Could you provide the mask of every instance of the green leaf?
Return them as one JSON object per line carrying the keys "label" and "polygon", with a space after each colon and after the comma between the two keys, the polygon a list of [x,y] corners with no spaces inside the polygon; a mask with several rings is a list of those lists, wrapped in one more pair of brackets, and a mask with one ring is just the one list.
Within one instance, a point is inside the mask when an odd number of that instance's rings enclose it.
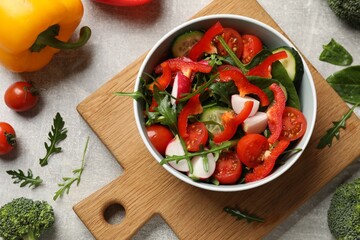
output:
{"label": "green leaf", "polygon": [[327,146],[330,147],[331,147],[332,143],[332,141],[334,137],[339,140],[340,136],[340,130],[341,128],[344,129],[346,128],[346,120],[349,119],[352,114],[354,110],[358,105],[359,104],[355,104],[345,115],[344,114],[340,121],[337,121],[333,122],[333,127],[327,130],[326,134],[321,138],[317,146],[318,149],[321,149]]}
{"label": "green leaf", "polygon": [[154,96],[159,104],[157,108],[158,113],[164,117],[160,119],[160,123],[164,125],[167,125],[174,134],[178,133],[177,128],[177,119],[176,108],[171,106],[170,100],[170,96],[166,95],[162,98],[160,94],[159,95],[156,87],[154,87]]}
{"label": "green leaf", "polygon": [[237,218],[237,220],[245,220],[250,223],[251,222],[259,222],[263,223],[265,220],[262,218],[258,217],[254,215],[251,215],[244,211],[241,211],[237,208],[226,207],[225,206],[224,211]]}
{"label": "green leaf", "polygon": [[272,78],[275,79],[281,83],[286,89],[287,93],[287,100],[286,105],[292,107],[296,108],[300,110],[301,108],[299,96],[298,97],[297,91],[293,82],[290,78],[286,70],[283,66],[279,61],[277,61],[272,64],[272,70],[271,75],[272,73]]}
{"label": "green leaf", "polygon": [[16,180],[12,183],[16,184],[21,183],[20,186],[21,187],[25,187],[23,186],[30,185],[28,186],[29,188],[31,187],[35,188],[39,186],[43,181],[39,176],[35,177],[34,177],[31,169],[28,169],[27,175],[25,175],[23,171],[19,169],[17,173],[15,170],[9,170],[5,172],[13,177],[11,178]]}
{"label": "green leaf", "polygon": [[73,183],[76,182],[78,187],[81,180],[81,178],[85,165],[85,157],[88,146],[89,141],[89,137],[87,137],[87,138],[83,153],[81,167],[78,169],[73,170],[74,177],[63,177],[63,183],[59,183],[58,185],[60,188],[55,193],[53,200],[56,201],[58,197],[62,197],[64,194],[64,193],[68,194]]}
{"label": "green leaf", "polygon": [[358,66],[354,66],[348,67],[335,73],[331,75],[327,78],[327,81],[332,87],[341,97],[344,101],[349,102],[347,103],[355,104],[360,102],[360,65],[356,65]]}
{"label": "green leaf", "polygon": [[51,143],[49,144],[45,142],[44,144],[47,152],[45,156],[45,157],[38,159],[40,160],[40,164],[42,167],[47,165],[48,163],[49,158],[52,154],[61,152],[61,147],[57,147],[57,145],[60,141],[64,140],[67,136],[67,129],[63,127],[65,123],[62,118],[60,114],[58,112],[53,120],[53,124],[51,128],[51,130],[48,135],[48,139]]}
{"label": "green leaf", "polygon": [[327,45],[323,45],[323,50],[321,54],[320,55],[319,60],[330,63],[335,65],[344,66],[348,66],[352,64],[353,60],[352,56],[351,55],[343,46],[338,43],[333,39],[331,39],[331,40]]}
{"label": "green leaf", "polygon": [[238,89],[235,84],[234,81],[231,81],[227,82],[216,82],[210,85],[209,89],[211,89],[214,97],[216,100],[224,103],[230,108],[231,108],[231,104],[230,100],[232,95],[235,94],[239,94]]}

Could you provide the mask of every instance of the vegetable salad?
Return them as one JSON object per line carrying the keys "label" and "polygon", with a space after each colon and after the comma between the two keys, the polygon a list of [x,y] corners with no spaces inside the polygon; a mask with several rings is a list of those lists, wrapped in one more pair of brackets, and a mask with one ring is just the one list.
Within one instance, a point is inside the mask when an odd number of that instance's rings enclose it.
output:
{"label": "vegetable salad", "polygon": [[302,137],[306,130],[306,120],[301,111],[300,101],[297,93],[303,74],[303,67],[301,58],[295,49],[286,46],[275,49],[268,49],[259,37],[251,34],[241,33],[241,29],[223,27],[220,22],[216,23],[205,31],[197,29],[182,34],[176,38],[169,52],[168,58],[158,64],[152,73],[145,74],[141,80],[141,89],[133,93],[116,93],[120,95],[125,95],[144,100],[144,115],[148,137],[153,145],[163,157],[161,164],[167,164],[197,181],[203,181],[215,184],[233,184],[253,182],[264,178],[272,172],[279,160],[287,161],[281,157],[288,148],[292,141],[296,141]]}

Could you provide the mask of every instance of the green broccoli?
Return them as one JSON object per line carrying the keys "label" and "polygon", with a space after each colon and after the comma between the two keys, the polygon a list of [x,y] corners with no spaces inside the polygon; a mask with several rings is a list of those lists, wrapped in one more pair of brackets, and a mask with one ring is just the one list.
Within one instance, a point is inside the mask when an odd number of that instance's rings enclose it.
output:
{"label": "green broccoli", "polygon": [[35,240],[39,238],[43,231],[51,227],[55,220],[53,208],[45,201],[34,201],[30,199],[22,198],[17,198],[1,207],[0,210],[0,237],[2,237],[6,240]]}
{"label": "green broccoli", "polygon": [[344,184],[337,188],[331,200],[330,206],[328,210],[328,225],[331,232],[336,239],[351,240],[360,239],[360,178],[350,183]]}
{"label": "green broccoli", "polygon": [[328,4],[335,14],[335,15],[351,24],[352,25],[360,29],[360,1],[358,0],[328,0]]}

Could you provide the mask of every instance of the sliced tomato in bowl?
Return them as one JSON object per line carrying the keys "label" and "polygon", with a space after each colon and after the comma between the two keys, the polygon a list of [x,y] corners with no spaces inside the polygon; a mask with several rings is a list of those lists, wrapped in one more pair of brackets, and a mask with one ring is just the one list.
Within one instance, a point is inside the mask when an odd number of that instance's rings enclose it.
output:
{"label": "sliced tomato in bowl", "polygon": [[260,52],[263,48],[263,46],[262,42],[257,36],[248,34],[246,34],[242,36],[243,44],[244,44],[243,48],[243,52],[242,56],[241,61],[246,64],[250,62],[256,54]]}
{"label": "sliced tomato in bowl", "polygon": [[[239,59],[242,56],[244,44],[241,36],[239,33],[239,32],[232,28],[224,28],[223,31],[222,36],[225,41],[230,48],[236,55]],[[227,56],[228,54],[224,47],[222,45],[219,41],[216,41],[216,45],[218,53],[219,54],[222,56]]]}
{"label": "sliced tomato in bowl", "polygon": [[283,125],[281,134],[280,135],[279,139],[283,140],[292,141],[296,140],[302,137],[306,131],[307,125],[306,119],[302,112],[295,108],[291,107],[285,107],[284,114],[283,112],[282,125]]}
{"label": "sliced tomato in bowl", "polygon": [[228,151],[230,152],[222,152],[219,158],[216,163],[216,167],[213,176],[215,178],[219,181],[220,184],[235,184],[240,178],[242,171],[242,166],[240,161],[236,153],[232,152]]}

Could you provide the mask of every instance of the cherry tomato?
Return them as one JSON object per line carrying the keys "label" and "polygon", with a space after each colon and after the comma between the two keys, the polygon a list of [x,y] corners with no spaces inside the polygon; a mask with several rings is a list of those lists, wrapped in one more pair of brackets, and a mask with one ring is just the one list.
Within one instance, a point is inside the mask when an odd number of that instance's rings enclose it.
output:
{"label": "cherry tomato", "polygon": [[241,61],[246,64],[250,62],[256,54],[260,52],[263,48],[263,46],[261,40],[257,37],[256,36],[247,34],[242,36],[244,47]]}
{"label": "cherry tomato", "polygon": [[14,147],[16,143],[16,135],[14,130],[12,126],[9,124],[5,122],[0,122],[0,155],[3,155],[11,151]]}
{"label": "cherry tomato", "polygon": [[21,82],[16,82],[9,86],[4,95],[4,100],[7,106],[13,110],[19,112],[21,112],[29,110],[34,107],[37,103],[39,99],[39,95],[38,94],[32,85],[28,82],[27,82],[19,81]]}
{"label": "cherry tomato", "polygon": [[220,184],[235,184],[239,179],[241,175],[242,170],[242,166],[240,161],[236,153],[234,152],[222,152],[219,158],[216,163],[216,167],[213,176],[218,180]]}
{"label": "cherry tomato", "polygon": [[147,134],[152,144],[159,153],[164,156],[165,155],[165,151],[168,144],[174,137],[170,130],[164,126],[158,124],[154,124],[146,128],[147,130]]}
{"label": "cherry tomato", "polygon": [[264,155],[265,151],[269,149],[269,144],[267,140],[267,138],[260,134],[248,134],[246,135],[240,139],[237,145],[237,153],[240,160],[243,164],[250,168],[253,168],[261,164],[264,159]]}
{"label": "cherry tomato", "polygon": [[[222,36],[225,41],[230,48],[236,55],[239,59],[242,55],[244,46],[243,41],[241,36],[235,29],[229,28],[225,28],[224,27]],[[228,54],[227,52],[219,41],[217,41],[216,44],[217,49],[219,54],[222,56],[227,56]]]}
{"label": "cherry tomato", "polygon": [[307,123],[305,117],[302,112],[295,108],[291,107],[285,107],[282,120],[283,121],[281,134],[279,138],[283,140],[293,141],[298,139],[302,137],[303,136],[305,132],[307,127]]}
{"label": "cherry tomato", "polygon": [[151,2],[151,0],[96,0],[94,1],[110,5],[119,6],[133,6],[142,5]]}
{"label": "cherry tomato", "polygon": [[204,123],[200,122],[194,122],[196,123],[189,124],[187,128],[187,131],[189,135],[184,139],[187,147],[187,150],[191,152],[195,152],[200,150],[200,146],[205,146],[206,143],[208,139],[208,132]]}

